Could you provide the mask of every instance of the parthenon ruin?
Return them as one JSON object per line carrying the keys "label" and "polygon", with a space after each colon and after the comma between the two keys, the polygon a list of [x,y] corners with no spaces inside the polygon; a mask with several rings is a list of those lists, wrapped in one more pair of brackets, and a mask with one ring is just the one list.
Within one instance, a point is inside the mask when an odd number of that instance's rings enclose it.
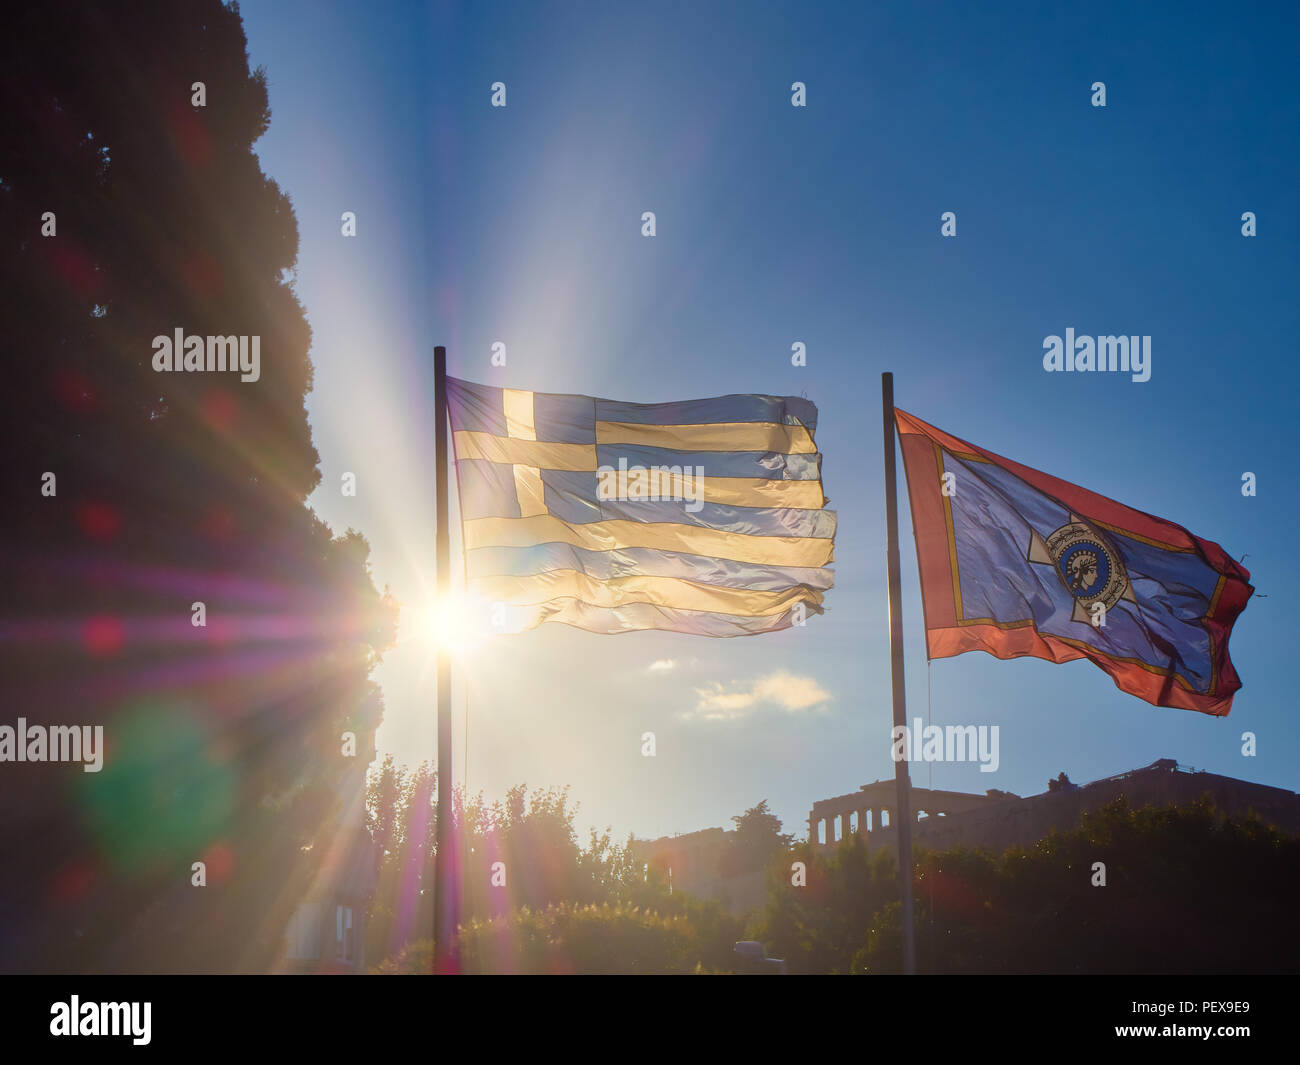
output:
{"label": "parthenon ruin", "polygon": [[[830,845],[844,840],[855,833],[871,834],[890,826],[895,814],[896,784],[892,779],[861,786],[858,791],[814,802],[809,818],[809,840],[818,845]],[[911,787],[910,792],[914,816],[919,820],[962,813],[1001,801],[1009,796],[1000,792],[983,795]]]}

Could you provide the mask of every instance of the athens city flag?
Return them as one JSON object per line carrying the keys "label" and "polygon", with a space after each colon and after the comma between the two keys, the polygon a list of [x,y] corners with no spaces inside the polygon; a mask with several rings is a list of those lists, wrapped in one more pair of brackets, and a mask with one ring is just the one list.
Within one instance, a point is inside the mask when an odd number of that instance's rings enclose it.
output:
{"label": "athens city flag", "polygon": [[1227,716],[1240,682],[1228,655],[1231,627],[1252,593],[1248,572],[1219,546],[1175,525],[962,441],[898,409],[896,413],[918,554],[929,656],[934,659],[981,649],[1001,659],[1032,656],[1060,663],[1086,657],[1107,672],[1120,689],[1156,705]]}
{"label": "athens city flag", "polygon": [[814,404],[802,398],[743,395],[674,403],[641,404],[494,387],[448,378],[447,385],[469,591],[502,612],[493,625],[514,632],[553,620],[603,634],[653,628],[720,638],[786,629],[823,610],[824,593],[831,585],[835,514],[825,509]]}

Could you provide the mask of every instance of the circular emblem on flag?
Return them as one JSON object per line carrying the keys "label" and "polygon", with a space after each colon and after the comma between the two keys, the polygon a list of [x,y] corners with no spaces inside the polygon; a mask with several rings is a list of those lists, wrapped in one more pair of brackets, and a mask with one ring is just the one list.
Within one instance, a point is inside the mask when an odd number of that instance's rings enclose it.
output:
{"label": "circular emblem on flag", "polygon": [[1108,612],[1122,599],[1134,600],[1122,559],[1112,543],[1098,529],[1071,515],[1071,520],[1042,539],[1035,532],[1030,551],[1030,561],[1052,564],[1065,588],[1075,601],[1074,620],[1091,621],[1093,604],[1101,603]]}

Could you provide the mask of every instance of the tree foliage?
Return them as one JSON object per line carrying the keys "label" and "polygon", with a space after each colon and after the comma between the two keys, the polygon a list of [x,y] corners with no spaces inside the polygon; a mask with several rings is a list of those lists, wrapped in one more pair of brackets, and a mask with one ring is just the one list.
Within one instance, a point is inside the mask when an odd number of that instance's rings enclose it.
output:
{"label": "tree foliage", "polygon": [[[1226,817],[1206,796],[1194,805],[1133,808],[1122,798],[1083,816],[1077,829],[1054,832],[1030,848],[1011,848],[1001,855],[960,847],[938,852],[918,851],[914,863],[917,971],[939,973],[1110,973],[1279,972],[1296,970],[1300,929],[1294,919],[1293,885],[1300,882],[1300,839],[1283,835],[1252,817]],[[896,861],[888,848],[869,855],[857,836],[830,852],[800,846],[794,856],[808,864],[807,887],[791,887],[788,878],[772,878],[769,904],[755,932],[795,972],[901,972],[901,926]],[[1104,865],[1105,885],[1101,887],[1096,862]]]}
{"label": "tree foliage", "polygon": [[[1190,805],[1132,809],[1123,798],[1084,815],[1076,829],[1054,832],[1033,846],[997,853],[960,847],[938,852],[917,850],[913,883],[918,971],[938,973],[1063,973],[1294,972],[1300,931],[1294,919],[1293,885],[1300,882],[1300,842],[1251,817],[1227,817],[1206,797]],[[531,795],[519,787],[501,804],[473,804],[471,839],[479,841],[508,824],[527,842],[524,854],[556,856],[534,869],[517,870],[525,882],[497,895],[475,891],[461,930],[462,965],[470,972],[734,972],[734,942],[756,938],[793,973],[898,973],[901,969],[899,882],[893,850],[869,850],[858,835],[829,850],[801,843],[784,852],[762,803],[733,820],[753,827],[768,856],[768,904],[748,922],[728,915],[718,903],[673,891],[603,834],[593,833],[588,847],[579,851],[560,825],[573,823],[565,791]],[[392,944],[391,955],[378,972],[429,971],[428,919],[417,933]],[[404,772],[388,762],[372,779],[371,796],[400,794]],[[396,810],[374,816],[372,825],[416,820]],[[429,797],[411,782],[427,779],[428,768],[405,774],[408,790]],[[791,862],[804,865],[804,883],[792,884]],[[507,845],[488,853],[502,854],[514,877],[512,849]],[[487,883],[488,871],[480,863],[472,874]],[[520,831],[536,816],[536,830]]]}
{"label": "tree foliage", "polygon": [[731,876],[764,870],[770,866],[776,858],[788,854],[794,835],[782,833],[782,821],[771,812],[765,799],[741,814],[731,818],[736,829],[728,842],[728,849],[723,858],[723,875]]}
{"label": "tree foliage", "polygon": [[768,906],[757,922],[755,937],[765,942],[770,956],[784,958],[791,973],[847,973],[855,950],[865,941],[880,910],[898,897],[897,863],[891,850],[878,850],[870,855],[860,836],[854,835],[833,851],[821,851],[806,842],[796,846],[791,859],[805,864],[806,885],[794,887],[788,867],[769,876]]}
{"label": "tree foliage", "polygon": [[[458,789],[452,795],[453,836],[462,860],[461,950],[466,971],[512,971],[638,972],[726,970],[733,961],[732,948],[744,929],[716,903],[694,899],[682,893],[669,894],[666,880],[633,859],[631,841],[617,843],[609,830],[591,830],[585,847],[578,844],[568,789],[530,790],[521,784],[510,789],[503,800],[488,802],[481,794],[469,799]],[[370,955],[385,958],[376,972],[427,972],[432,963],[433,885],[436,868],[436,773],[429,764],[406,768],[389,756],[370,774],[366,810],[372,834],[381,847],[380,869],[368,916]]]}
{"label": "tree foliage", "polygon": [[[0,451],[5,489],[5,621],[0,657],[9,703],[34,724],[103,724],[111,755],[103,771],[70,784],[67,767],[26,765],[8,773],[0,830],[8,860],[0,877],[0,911],[25,917],[0,944],[2,968],[198,970],[266,969],[280,950],[282,929],[339,807],[341,734],[356,731],[362,760],[383,709],[369,669],[393,636],[393,606],[374,587],[361,534],[334,535],[304,504],[320,477],[304,404],[312,379],[311,332],[291,282],[299,241],[289,198],[261,170],[252,148],[270,122],[265,75],[249,69],[239,8],[212,0],[53,1],[8,9],[0,49],[5,120],[0,130],[0,348],[7,376],[0,398]],[[157,373],[152,339],[179,329],[192,336],[260,336],[261,377],[252,383],[228,373]],[[207,864],[208,887],[191,887],[191,863]],[[204,603],[207,625],[191,624],[195,602]],[[205,85],[206,107],[192,104],[195,82]]]}
{"label": "tree foliage", "polygon": [[[581,904],[563,903],[540,910],[523,907],[497,917],[471,919],[462,926],[460,941],[460,971],[469,974],[556,975],[681,974],[699,970],[699,935],[694,925],[683,916],[663,914],[624,903]],[[375,968],[378,974],[426,973],[433,956],[430,942],[421,940]]]}
{"label": "tree foliage", "polygon": [[[587,903],[626,896],[638,876],[626,844],[617,844],[609,832],[592,832],[586,849],[579,845],[574,824],[575,809],[565,788],[533,789],[521,785],[511,788],[503,799],[489,803],[481,793],[469,798],[459,787],[452,792],[452,839],[461,859],[461,913],[464,920],[502,915],[517,907],[543,908],[560,902]],[[380,852],[377,885],[369,911],[371,953],[384,957],[432,930],[437,824],[437,774],[428,762],[409,769],[388,756],[369,776],[366,805],[369,826]]]}

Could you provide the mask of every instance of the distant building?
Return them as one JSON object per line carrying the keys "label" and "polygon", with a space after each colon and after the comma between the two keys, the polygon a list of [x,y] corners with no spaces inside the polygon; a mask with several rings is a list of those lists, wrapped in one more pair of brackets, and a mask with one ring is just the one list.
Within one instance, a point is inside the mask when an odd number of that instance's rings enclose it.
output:
{"label": "distant building", "polygon": [[671,891],[682,891],[697,897],[719,901],[730,913],[738,915],[762,906],[766,892],[765,872],[761,870],[728,876],[724,868],[724,859],[735,832],[715,827],[681,835],[664,837],[651,841],[633,841],[633,853],[636,858],[662,875],[668,883]]}
{"label": "distant building", "polygon": [[299,905],[286,931],[287,946],[284,968],[287,972],[332,974],[365,973],[367,962],[365,948],[365,912],[374,881],[374,845],[363,825],[359,831],[343,831],[327,856],[325,868],[306,898]]}
{"label": "distant building", "polygon": [[634,850],[638,859],[664,876],[672,889],[698,895],[722,878],[722,862],[728,840],[735,832],[714,827],[676,836],[664,837],[651,841],[634,841]]}

